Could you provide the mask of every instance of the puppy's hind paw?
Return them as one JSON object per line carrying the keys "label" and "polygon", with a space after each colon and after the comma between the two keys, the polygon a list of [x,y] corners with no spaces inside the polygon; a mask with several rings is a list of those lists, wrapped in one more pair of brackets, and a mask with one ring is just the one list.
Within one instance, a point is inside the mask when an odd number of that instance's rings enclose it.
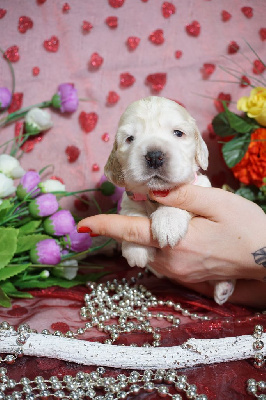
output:
{"label": "puppy's hind paw", "polygon": [[123,241],[125,242],[122,242],[122,254],[126,259],[128,263],[131,267],[135,267],[135,266],[143,268],[145,268],[150,261],[151,263],[154,259],[155,253],[155,249],[151,247],[147,247],[127,242]]}
{"label": "puppy's hind paw", "polygon": [[232,294],[233,294],[235,286],[235,281],[231,280],[227,281],[223,281],[217,282],[215,283],[214,294],[214,300],[215,300],[217,304],[221,305],[225,303]]}

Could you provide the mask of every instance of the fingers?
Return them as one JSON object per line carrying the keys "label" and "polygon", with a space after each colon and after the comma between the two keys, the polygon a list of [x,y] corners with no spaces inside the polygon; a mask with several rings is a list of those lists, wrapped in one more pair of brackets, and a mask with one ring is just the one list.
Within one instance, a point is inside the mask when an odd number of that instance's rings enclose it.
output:
{"label": "fingers", "polygon": [[242,200],[247,201],[238,196],[220,189],[203,187],[187,184],[174,189],[167,194],[166,192],[162,192],[162,196],[156,196],[151,192],[149,196],[152,199],[162,204],[169,206],[181,208],[200,216],[202,216],[215,221],[219,220],[224,214],[224,210],[230,205],[231,208],[235,206],[238,208],[239,204]]}
{"label": "fingers", "polygon": [[92,236],[97,235],[101,235],[111,237],[120,242],[125,240],[126,241],[146,246],[159,247],[158,242],[152,238],[150,222],[149,218],[141,217],[137,217],[118,215],[109,215],[102,214],[90,217],[89,217],[79,222],[78,227],[78,231],[85,231],[81,228],[84,227],[89,228]]}

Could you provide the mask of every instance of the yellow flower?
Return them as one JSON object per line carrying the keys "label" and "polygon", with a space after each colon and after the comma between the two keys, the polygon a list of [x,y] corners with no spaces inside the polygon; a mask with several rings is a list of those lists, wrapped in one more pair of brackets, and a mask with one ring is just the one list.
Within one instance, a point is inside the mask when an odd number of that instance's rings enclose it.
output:
{"label": "yellow flower", "polygon": [[249,97],[246,96],[242,97],[238,100],[237,105],[238,110],[243,111],[247,113],[248,117],[253,118],[262,126],[266,126],[266,88],[262,87],[257,87],[253,89],[252,89]]}

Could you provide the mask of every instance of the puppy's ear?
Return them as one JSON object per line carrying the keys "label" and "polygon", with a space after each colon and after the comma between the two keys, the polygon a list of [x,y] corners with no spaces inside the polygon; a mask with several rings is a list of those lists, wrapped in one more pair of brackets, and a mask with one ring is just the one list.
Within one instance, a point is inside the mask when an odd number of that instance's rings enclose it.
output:
{"label": "puppy's ear", "polygon": [[197,127],[196,127],[195,131],[196,147],[196,158],[195,156],[196,162],[199,166],[201,168],[204,170],[206,170],[208,166],[208,156],[209,154],[207,146],[202,137]]}
{"label": "puppy's ear", "polygon": [[123,172],[121,166],[120,162],[118,161],[116,153],[117,151],[117,141],[115,140],[113,147],[106,164],[104,168],[104,172],[108,180],[112,182],[114,184],[122,187],[125,185]]}

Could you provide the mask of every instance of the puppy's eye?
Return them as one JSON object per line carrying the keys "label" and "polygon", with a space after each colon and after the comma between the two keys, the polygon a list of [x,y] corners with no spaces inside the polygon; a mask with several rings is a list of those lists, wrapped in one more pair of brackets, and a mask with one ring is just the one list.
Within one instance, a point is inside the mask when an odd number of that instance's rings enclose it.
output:
{"label": "puppy's eye", "polygon": [[173,132],[175,136],[180,137],[181,137],[185,134],[181,131],[179,130],[174,130]]}
{"label": "puppy's eye", "polygon": [[130,136],[126,138],[126,142],[129,143],[130,143],[134,140],[134,136]]}

